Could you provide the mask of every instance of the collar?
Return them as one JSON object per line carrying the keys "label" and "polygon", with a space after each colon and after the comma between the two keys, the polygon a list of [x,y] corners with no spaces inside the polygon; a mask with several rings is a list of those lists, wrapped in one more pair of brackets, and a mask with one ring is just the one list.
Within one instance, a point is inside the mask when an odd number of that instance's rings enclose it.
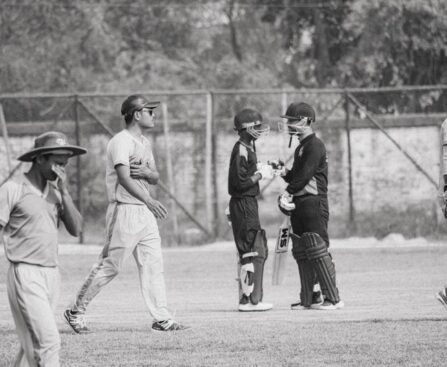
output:
{"label": "collar", "polygon": [[300,140],[300,145],[302,145],[306,143],[315,137],[315,133],[311,133],[311,134],[307,136],[301,141]]}
{"label": "collar", "polygon": [[49,188],[49,182],[47,181],[43,191],[40,191],[28,178],[24,173],[22,176],[22,182],[29,187],[32,192],[40,197],[45,198],[48,196]]}
{"label": "collar", "polygon": [[146,141],[147,140],[145,136],[141,134],[139,137],[134,136],[128,129],[124,129],[124,132],[125,130],[127,134],[129,134],[132,139],[136,142],[142,145],[144,145],[144,144]]}
{"label": "collar", "polygon": [[254,152],[254,149],[252,145],[250,143],[250,145],[240,140],[238,140],[239,143],[244,146],[248,149],[249,149]]}

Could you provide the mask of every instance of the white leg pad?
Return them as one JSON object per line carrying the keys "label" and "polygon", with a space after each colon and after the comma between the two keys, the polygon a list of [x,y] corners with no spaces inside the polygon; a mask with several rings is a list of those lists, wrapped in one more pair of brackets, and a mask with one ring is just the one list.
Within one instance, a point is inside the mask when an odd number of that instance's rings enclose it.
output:
{"label": "white leg pad", "polygon": [[241,285],[243,294],[249,297],[252,292],[253,292],[254,286],[254,267],[253,263],[248,263],[241,266],[241,275],[240,273]]}

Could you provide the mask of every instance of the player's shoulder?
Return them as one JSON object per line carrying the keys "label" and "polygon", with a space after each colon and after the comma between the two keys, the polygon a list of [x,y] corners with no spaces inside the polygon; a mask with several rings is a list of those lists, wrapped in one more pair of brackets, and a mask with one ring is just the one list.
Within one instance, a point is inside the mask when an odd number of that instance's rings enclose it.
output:
{"label": "player's shoulder", "polygon": [[237,151],[239,155],[239,156],[243,157],[248,160],[248,149],[245,145],[238,142],[237,144],[238,146]]}
{"label": "player's shoulder", "polygon": [[132,138],[128,132],[124,129],[123,130],[116,134],[109,140],[108,145],[107,145],[109,149],[113,147],[119,147],[123,145],[123,144],[127,144],[132,142]]}
{"label": "player's shoulder", "polygon": [[323,141],[316,135],[314,135],[312,143],[313,143],[314,147],[318,148],[319,149],[325,149],[325,145]]}
{"label": "player's shoulder", "polygon": [[323,141],[314,133],[312,135],[305,139],[309,139],[303,144],[303,149],[310,150],[317,150],[324,149],[325,145]]}
{"label": "player's shoulder", "polygon": [[11,193],[9,194],[15,193],[19,193],[23,188],[25,177],[22,175],[19,176],[14,178],[12,178],[0,186],[0,192],[3,193]]}

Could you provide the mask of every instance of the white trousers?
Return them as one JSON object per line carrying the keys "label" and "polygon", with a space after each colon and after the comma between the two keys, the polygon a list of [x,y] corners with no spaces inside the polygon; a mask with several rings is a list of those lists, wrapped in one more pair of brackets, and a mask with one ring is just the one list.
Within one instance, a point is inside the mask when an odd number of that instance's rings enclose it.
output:
{"label": "white trousers", "polygon": [[106,243],[98,259],[98,263],[94,264],[77,295],[72,311],[85,313],[87,306],[103,287],[111,281],[119,272],[125,259],[133,254],[139,272],[140,288],[145,302],[151,316],[156,321],[163,321],[171,318],[167,305],[160,237],[156,218],[145,205],[120,204],[114,203],[109,205],[106,217]]}
{"label": "white trousers", "polygon": [[15,362],[14,367],[59,367],[60,338],[54,315],[54,311],[59,294],[60,277],[58,268],[46,267],[22,263],[10,264],[7,276],[7,291],[10,305],[20,343],[20,349]]}

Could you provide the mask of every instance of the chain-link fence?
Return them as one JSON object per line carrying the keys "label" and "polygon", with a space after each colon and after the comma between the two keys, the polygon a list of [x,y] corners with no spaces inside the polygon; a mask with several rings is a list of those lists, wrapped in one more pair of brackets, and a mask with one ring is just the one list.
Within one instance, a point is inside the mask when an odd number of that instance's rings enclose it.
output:
{"label": "chain-link fence", "polygon": [[[227,192],[227,174],[231,150],[238,137],[232,128],[234,115],[241,109],[247,107],[258,109],[272,126],[271,134],[256,143],[259,160],[265,161],[280,158],[290,163],[297,141],[289,148],[289,137],[278,132],[275,124],[290,102],[305,101],[315,106],[317,113],[316,131],[326,144],[329,157],[329,178],[330,232],[331,236],[364,235],[383,236],[391,232],[400,232],[409,236],[433,234],[442,230],[436,198],[436,186],[439,168],[439,126],[447,115],[447,86],[432,86],[415,88],[324,90],[222,90],[207,91],[144,92],[149,98],[162,101],[162,106],[157,111],[157,126],[148,133],[161,177],[161,184],[153,187],[153,195],[165,204],[170,212],[169,219],[159,222],[161,234],[167,245],[194,244],[217,238],[232,238],[223,211],[229,200]],[[126,94],[78,94],[51,95],[0,95],[2,135],[0,142],[0,183],[26,170],[29,166],[24,164],[17,167],[16,157],[31,147],[36,136],[46,131],[57,130],[65,132],[71,141],[87,148],[89,153],[71,161],[68,168],[71,192],[85,219],[82,242],[101,242],[107,201],[104,182],[106,145],[111,136],[125,126],[119,111]],[[281,178],[261,182],[260,219],[270,236],[275,236],[277,227],[282,220],[275,198],[286,187]]]}

